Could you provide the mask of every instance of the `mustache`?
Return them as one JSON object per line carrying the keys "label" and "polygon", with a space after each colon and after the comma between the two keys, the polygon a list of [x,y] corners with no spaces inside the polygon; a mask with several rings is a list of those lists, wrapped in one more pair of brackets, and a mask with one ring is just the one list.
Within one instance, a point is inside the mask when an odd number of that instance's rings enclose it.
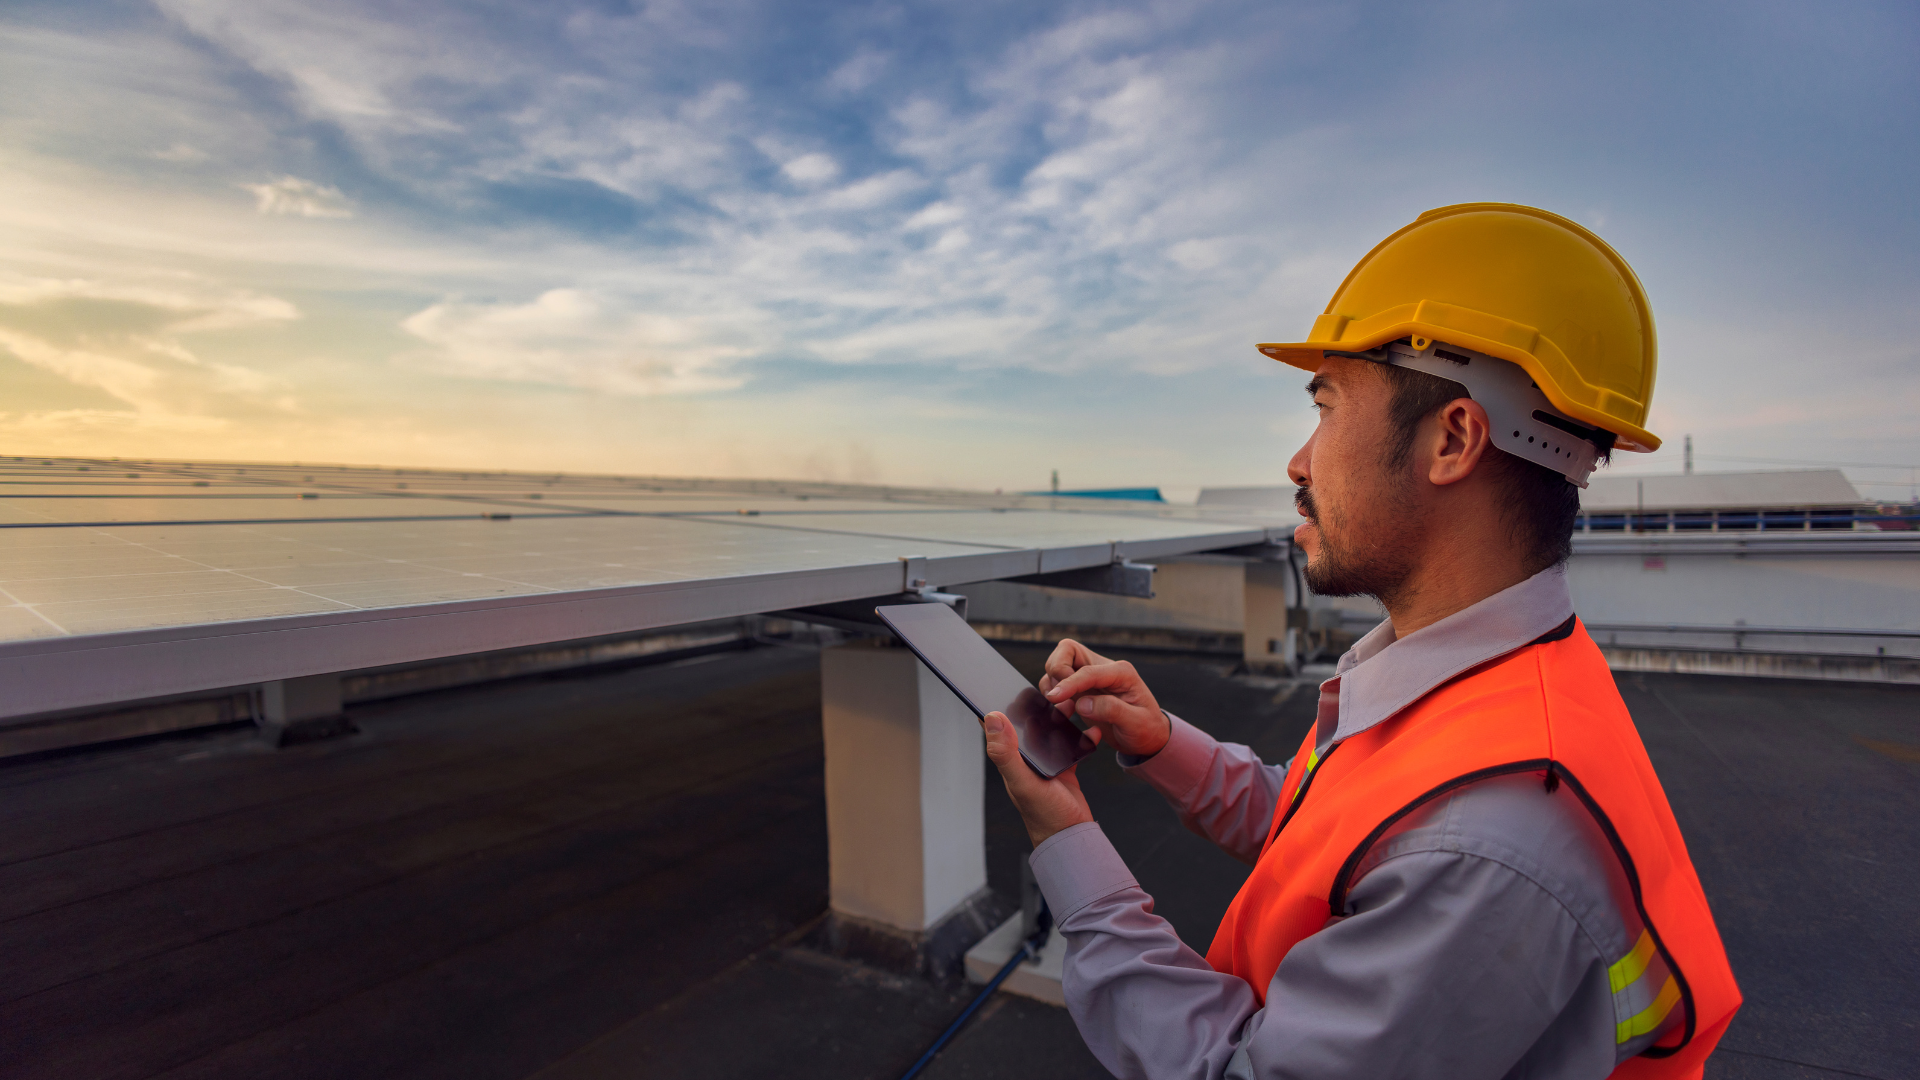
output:
{"label": "mustache", "polygon": [[1297,488],[1294,497],[1294,504],[1300,515],[1310,521],[1317,521],[1317,511],[1311,491],[1305,485]]}

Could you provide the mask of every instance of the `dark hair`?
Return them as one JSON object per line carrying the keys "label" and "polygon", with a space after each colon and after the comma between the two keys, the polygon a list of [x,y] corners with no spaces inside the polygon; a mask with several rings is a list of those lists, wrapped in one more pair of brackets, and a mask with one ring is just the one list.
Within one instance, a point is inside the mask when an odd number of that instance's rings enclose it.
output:
{"label": "dark hair", "polygon": [[[1528,556],[1535,572],[1565,562],[1572,553],[1572,538],[1579,509],[1579,490],[1562,474],[1494,447],[1481,461],[1481,468],[1490,468],[1505,494],[1504,516],[1513,537]],[[1410,456],[1419,422],[1457,398],[1472,397],[1462,384],[1408,368],[1375,363],[1390,387],[1389,416],[1390,432],[1385,461],[1389,470],[1402,469]]]}

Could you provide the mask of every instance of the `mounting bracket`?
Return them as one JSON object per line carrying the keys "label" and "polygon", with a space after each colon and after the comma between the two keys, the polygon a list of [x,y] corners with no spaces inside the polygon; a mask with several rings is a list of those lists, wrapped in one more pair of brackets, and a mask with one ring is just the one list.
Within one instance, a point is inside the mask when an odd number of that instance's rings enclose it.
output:
{"label": "mounting bracket", "polygon": [[1154,597],[1153,584],[1154,566],[1120,559],[1106,565],[1011,578],[1006,580],[1024,584],[1150,599]]}

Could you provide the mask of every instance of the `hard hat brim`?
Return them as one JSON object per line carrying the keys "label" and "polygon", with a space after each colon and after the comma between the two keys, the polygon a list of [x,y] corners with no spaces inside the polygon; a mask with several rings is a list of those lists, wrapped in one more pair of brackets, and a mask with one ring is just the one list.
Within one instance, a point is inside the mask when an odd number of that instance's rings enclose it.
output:
{"label": "hard hat brim", "polygon": [[[1399,339],[1412,339],[1416,347],[1424,348],[1429,340],[1447,342],[1517,364],[1529,374],[1555,408],[1570,417],[1617,436],[1615,449],[1646,453],[1659,449],[1661,438],[1592,404],[1575,400],[1562,388],[1562,379],[1573,374],[1572,367],[1547,340],[1528,327],[1482,328],[1503,331],[1498,337],[1476,334],[1459,326],[1460,318],[1437,319],[1420,316],[1449,314],[1445,306],[1425,301],[1367,320],[1364,326],[1338,316],[1324,315],[1315,320],[1314,340],[1292,343],[1257,343],[1256,348],[1267,357],[1310,372],[1318,370],[1326,352],[1365,352]],[[1528,349],[1501,338],[1530,338]],[[1601,388],[1589,387],[1590,395],[1597,399],[1608,393]],[[1488,318],[1485,314],[1458,309],[1457,314]],[[1559,363],[1544,362],[1539,352],[1550,353]],[[1548,368],[1560,368],[1558,379]]]}

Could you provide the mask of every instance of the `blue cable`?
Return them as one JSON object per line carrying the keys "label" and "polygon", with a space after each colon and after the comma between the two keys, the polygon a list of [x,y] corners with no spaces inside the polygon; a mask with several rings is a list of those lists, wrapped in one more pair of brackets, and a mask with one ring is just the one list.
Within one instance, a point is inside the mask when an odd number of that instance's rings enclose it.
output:
{"label": "blue cable", "polygon": [[1037,956],[1051,929],[1051,916],[1043,901],[1040,910],[1036,932],[1022,943],[1020,947],[979,994],[900,1079],[912,1080],[938,1053],[1021,962]]}

